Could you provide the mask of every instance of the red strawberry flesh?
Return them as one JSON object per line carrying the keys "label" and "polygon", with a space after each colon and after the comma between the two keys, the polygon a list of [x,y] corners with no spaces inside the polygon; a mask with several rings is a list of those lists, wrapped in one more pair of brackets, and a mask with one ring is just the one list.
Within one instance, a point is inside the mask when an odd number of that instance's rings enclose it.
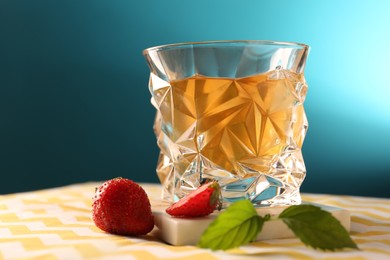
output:
{"label": "red strawberry flesh", "polygon": [[199,217],[206,216],[212,213],[220,203],[219,199],[220,195],[220,188],[218,182],[211,182],[203,185],[183,198],[166,209],[166,211],[169,215],[177,217]]}

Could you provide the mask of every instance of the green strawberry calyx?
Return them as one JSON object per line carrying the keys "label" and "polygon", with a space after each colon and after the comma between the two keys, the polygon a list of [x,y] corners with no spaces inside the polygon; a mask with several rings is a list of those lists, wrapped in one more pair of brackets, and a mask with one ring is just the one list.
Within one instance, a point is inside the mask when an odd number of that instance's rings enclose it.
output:
{"label": "green strawberry calyx", "polygon": [[212,183],[207,187],[213,189],[213,191],[210,197],[209,205],[212,206],[217,205],[216,208],[219,212],[221,210],[222,206],[222,198],[221,189],[219,183],[216,181],[212,181]]}

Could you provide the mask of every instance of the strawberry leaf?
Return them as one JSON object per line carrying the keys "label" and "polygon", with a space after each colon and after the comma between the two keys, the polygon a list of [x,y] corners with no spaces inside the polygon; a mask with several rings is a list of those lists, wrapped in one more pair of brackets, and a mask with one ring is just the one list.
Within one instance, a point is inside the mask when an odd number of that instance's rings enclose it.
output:
{"label": "strawberry leaf", "polygon": [[294,233],[305,245],[313,247],[314,249],[331,250],[346,248],[350,248],[359,249],[350,237],[346,229],[342,226],[340,222],[328,212],[323,210],[319,207],[303,204],[301,205],[291,206],[284,210],[279,216],[279,217]]}
{"label": "strawberry leaf", "polygon": [[270,216],[268,214],[264,217],[258,216],[257,212],[252,204],[249,200],[242,200],[234,203],[218,216],[203,233],[198,244],[199,247],[204,248],[209,248],[213,250],[225,250],[237,247],[244,244],[248,243],[256,238],[258,234],[261,230],[265,221],[269,220]]}

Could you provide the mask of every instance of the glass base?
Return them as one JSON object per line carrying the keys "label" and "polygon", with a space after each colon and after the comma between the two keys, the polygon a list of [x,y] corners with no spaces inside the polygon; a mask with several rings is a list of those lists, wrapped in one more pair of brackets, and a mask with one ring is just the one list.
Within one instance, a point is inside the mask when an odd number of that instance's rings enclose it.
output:
{"label": "glass base", "polygon": [[[223,208],[227,207],[235,201],[246,199],[250,200],[255,207],[269,207],[301,204],[301,198],[299,190],[300,185],[303,181],[306,173],[304,170],[300,171],[286,171],[286,169],[273,169],[268,174],[248,171],[245,178],[240,179],[239,176],[235,176],[217,168],[203,168],[199,171],[191,171],[181,174],[175,171],[170,159],[161,153],[157,170],[157,173],[163,186],[162,199],[171,202],[175,202],[197,188],[208,179],[217,180],[221,186],[222,200]],[[199,169],[200,167],[193,167]]]}

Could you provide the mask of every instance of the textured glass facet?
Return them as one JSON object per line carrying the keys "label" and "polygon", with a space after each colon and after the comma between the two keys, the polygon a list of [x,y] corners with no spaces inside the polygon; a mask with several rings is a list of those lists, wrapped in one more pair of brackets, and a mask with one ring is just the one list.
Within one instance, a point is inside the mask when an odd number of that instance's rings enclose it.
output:
{"label": "textured glass facet", "polygon": [[151,101],[157,110],[154,127],[160,152],[157,167],[157,174],[163,186],[163,196],[165,200],[174,201],[182,197],[209,179],[217,180],[221,186],[225,204],[241,199],[250,199],[256,206],[269,205],[300,204],[299,188],[305,176],[306,172],[301,149],[308,125],[303,105],[307,89],[303,73],[308,47],[300,44],[267,42],[261,41],[239,41],[237,42],[213,42],[170,45],[148,49],[144,52],[151,70],[149,86],[152,97]]}

